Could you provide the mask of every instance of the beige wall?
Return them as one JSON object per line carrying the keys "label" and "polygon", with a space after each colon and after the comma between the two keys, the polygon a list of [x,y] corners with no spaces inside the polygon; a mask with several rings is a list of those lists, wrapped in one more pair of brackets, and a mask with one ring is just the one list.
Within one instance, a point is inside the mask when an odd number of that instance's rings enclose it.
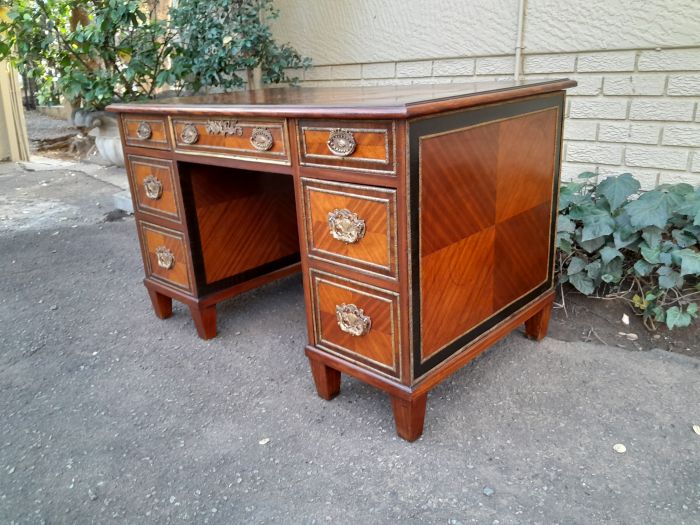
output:
{"label": "beige wall", "polygon": [[15,71],[11,69],[7,62],[0,62],[0,161],[5,160],[21,161],[29,159],[29,150],[20,92]]}
{"label": "beige wall", "polygon": [[[579,87],[571,90],[567,110],[563,173],[568,178],[588,169],[604,174],[632,171],[648,188],[663,182],[687,181],[698,185],[700,177],[700,0],[526,0],[522,69],[525,78],[570,77],[579,81]],[[310,85],[370,85],[473,81],[483,79],[513,78],[518,21],[518,0],[355,0],[346,3],[335,0],[276,0],[281,15],[274,27],[276,38],[289,43],[314,60],[315,67],[303,73],[303,82]]]}

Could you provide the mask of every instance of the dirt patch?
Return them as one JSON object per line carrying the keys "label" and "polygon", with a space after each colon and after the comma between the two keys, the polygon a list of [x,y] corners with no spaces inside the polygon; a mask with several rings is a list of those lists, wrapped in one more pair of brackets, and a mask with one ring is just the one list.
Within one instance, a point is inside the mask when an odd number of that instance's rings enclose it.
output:
{"label": "dirt patch", "polygon": [[[622,301],[593,298],[584,296],[568,285],[559,288],[548,333],[550,337],[564,341],[583,341],[609,345],[632,350],[650,350],[656,348],[700,358],[700,323],[696,322],[687,328],[668,330],[665,326],[661,326],[654,332],[650,332],[643,324],[640,316],[627,304]],[[629,325],[625,324],[622,319],[625,314],[629,317]],[[565,296],[562,301],[562,288]]]}

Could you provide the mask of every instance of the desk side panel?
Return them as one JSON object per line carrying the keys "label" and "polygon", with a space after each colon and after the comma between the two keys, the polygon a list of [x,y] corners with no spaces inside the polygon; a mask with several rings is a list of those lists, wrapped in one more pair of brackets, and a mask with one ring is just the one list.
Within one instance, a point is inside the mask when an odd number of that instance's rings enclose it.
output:
{"label": "desk side panel", "polygon": [[485,332],[496,327],[515,311],[553,287],[554,229],[559,178],[559,158],[563,94],[555,94],[423,119],[411,123],[412,256],[413,364],[414,381],[439,364],[464,350]]}

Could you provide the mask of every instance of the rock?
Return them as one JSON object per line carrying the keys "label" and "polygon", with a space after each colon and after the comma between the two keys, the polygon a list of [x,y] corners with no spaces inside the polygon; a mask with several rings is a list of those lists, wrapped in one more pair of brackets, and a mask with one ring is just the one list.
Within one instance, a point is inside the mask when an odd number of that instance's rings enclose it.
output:
{"label": "rock", "polygon": [[627,333],[626,336],[627,339],[631,341],[635,341],[638,340],[638,335],[634,333]]}
{"label": "rock", "polygon": [[488,486],[487,486],[483,488],[483,494],[489,497],[495,494],[495,489],[492,488]]}
{"label": "rock", "polygon": [[270,442],[270,438],[264,438],[259,441],[260,446],[261,445],[265,445],[269,443]]}
{"label": "rock", "polygon": [[97,496],[95,492],[92,489],[88,489],[88,496],[91,501],[93,501],[97,500]]}
{"label": "rock", "polygon": [[613,446],[613,450],[618,453],[622,454],[626,452],[626,448],[624,444],[618,443]]}
{"label": "rock", "polygon": [[698,435],[700,435],[700,425],[693,425],[692,427],[694,432]]}
{"label": "rock", "polygon": [[623,314],[622,319],[621,319],[623,324],[628,325],[629,325],[630,322],[629,317],[627,314]]}

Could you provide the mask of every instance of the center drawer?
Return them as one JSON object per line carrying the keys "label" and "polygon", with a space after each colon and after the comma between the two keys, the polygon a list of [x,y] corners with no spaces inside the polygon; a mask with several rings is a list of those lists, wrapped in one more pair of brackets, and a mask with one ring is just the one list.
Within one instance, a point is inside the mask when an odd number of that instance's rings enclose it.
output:
{"label": "center drawer", "polygon": [[273,163],[290,164],[288,152],[288,135],[285,120],[246,120],[188,117],[172,117],[172,127],[177,151],[205,155],[222,156]]}
{"label": "center drawer", "polygon": [[324,260],[363,271],[378,274],[397,279],[397,243],[396,190],[383,188],[302,178],[305,235],[309,257]]}

